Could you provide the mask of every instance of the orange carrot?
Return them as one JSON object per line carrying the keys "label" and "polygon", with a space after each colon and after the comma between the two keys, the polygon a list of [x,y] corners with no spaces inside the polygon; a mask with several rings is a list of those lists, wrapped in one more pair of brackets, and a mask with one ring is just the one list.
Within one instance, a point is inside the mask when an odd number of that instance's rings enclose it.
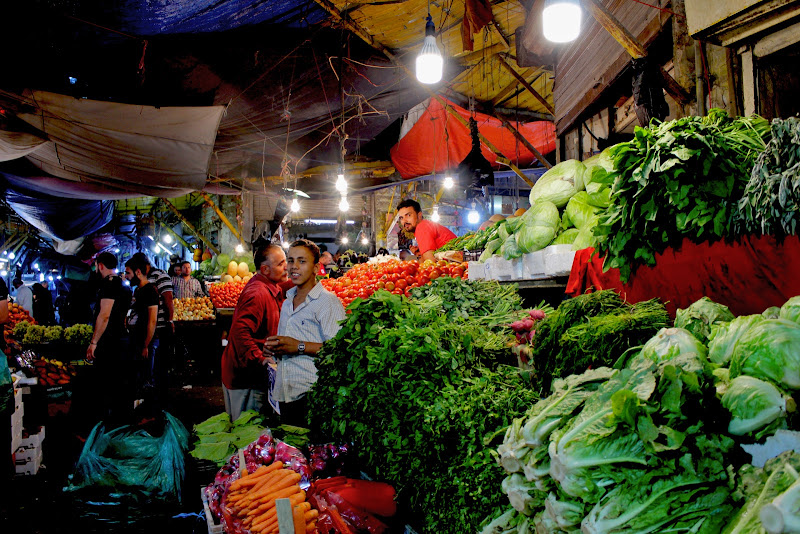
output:
{"label": "orange carrot", "polygon": [[235,511],[246,508],[261,496],[274,490],[275,487],[282,484],[294,474],[299,478],[298,474],[290,470],[281,469],[273,472],[265,476],[263,481],[247,492],[246,496],[239,500],[236,504]]}
{"label": "orange carrot", "polygon": [[[274,499],[271,504],[272,506],[263,512],[258,521],[255,521],[251,524],[253,528],[256,528],[259,523],[263,528],[267,528],[271,527],[273,523],[277,526],[277,510]],[[299,504],[305,500],[305,492],[301,491],[289,497],[291,506],[294,506]],[[286,497],[277,497],[281,499]]]}
{"label": "orange carrot", "polygon": [[312,533],[316,533],[317,529],[316,524],[317,524],[316,520],[310,522],[306,524],[306,529],[305,531],[307,534]]}
{"label": "orange carrot", "polygon": [[304,513],[304,522],[307,523],[318,518],[319,513],[317,510],[313,509],[305,512]]}
{"label": "orange carrot", "polygon": [[294,534],[305,534],[306,526],[306,522],[304,519],[304,511],[298,506],[293,507],[293,518]]}
{"label": "orange carrot", "polygon": [[276,499],[287,498],[294,501],[293,505],[299,504],[305,500],[305,492],[299,489],[299,485],[294,485],[294,486],[280,490],[276,493],[263,501],[261,503],[258,507],[249,511],[247,515],[260,515],[266,511],[274,508]]}
{"label": "orange carrot", "polygon": [[298,473],[291,471],[287,475],[279,479],[267,487],[265,487],[251,495],[251,501],[259,500],[268,495],[296,484],[300,481],[301,477]]}
{"label": "orange carrot", "polygon": [[233,482],[230,487],[231,490],[236,490],[242,487],[250,487],[258,482],[261,477],[269,473],[283,468],[283,462],[278,461],[268,466],[261,466],[253,473],[247,476],[241,477],[240,479]]}

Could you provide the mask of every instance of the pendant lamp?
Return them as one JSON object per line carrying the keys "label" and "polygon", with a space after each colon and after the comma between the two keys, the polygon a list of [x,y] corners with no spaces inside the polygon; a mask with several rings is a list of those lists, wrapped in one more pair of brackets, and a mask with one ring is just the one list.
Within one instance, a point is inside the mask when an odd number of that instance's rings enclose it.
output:
{"label": "pendant lamp", "polygon": [[416,77],[421,83],[428,84],[433,84],[438,82],[442,79],[443,65],[443,58],[436,43],[435,30],[431,15],[429,13],[426,19],[426,36],[421,50],[416,59]]}
{"label": "pendant lamp", "polygon": [[574,40],[579,36],[582,15],[582,11],[579,0],[545,0],[542,19],[543,23],[543,33],[546,39],[552,42],[559,43],[566,43]]}

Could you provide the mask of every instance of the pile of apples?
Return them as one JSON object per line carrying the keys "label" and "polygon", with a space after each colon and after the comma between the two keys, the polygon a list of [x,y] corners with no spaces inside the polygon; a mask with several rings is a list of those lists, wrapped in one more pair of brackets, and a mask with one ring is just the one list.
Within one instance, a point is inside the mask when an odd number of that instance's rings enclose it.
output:
{"label": "pile of apples", "polygon": [[210,298],[204,296],[195,298],[177,299],[174,300],[174,319],[180,321],[194,321],[214,319],[215,315],[214,307]]}

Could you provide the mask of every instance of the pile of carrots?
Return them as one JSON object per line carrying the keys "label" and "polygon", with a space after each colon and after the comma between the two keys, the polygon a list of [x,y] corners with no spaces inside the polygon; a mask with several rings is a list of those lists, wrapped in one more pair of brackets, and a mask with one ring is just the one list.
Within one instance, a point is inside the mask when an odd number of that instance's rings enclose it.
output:
{"label": "pile of carrots", "polygon": [[242,477],[231,484],[226,499],[226,504],[233,516],[240,522],[243,527],[253,533],[279,533],[276,505],[276,500],[284,498],[290,501],[293,511],[295,534],[303,534],[316,532],[317,510],[312,510],[310,503],[306,502],[306,495],[299,485],[301,475],[289,469],[284,469],[283,462],[277,461],[268,466],[262,466],[252,473],[248,474],[244,471]]}

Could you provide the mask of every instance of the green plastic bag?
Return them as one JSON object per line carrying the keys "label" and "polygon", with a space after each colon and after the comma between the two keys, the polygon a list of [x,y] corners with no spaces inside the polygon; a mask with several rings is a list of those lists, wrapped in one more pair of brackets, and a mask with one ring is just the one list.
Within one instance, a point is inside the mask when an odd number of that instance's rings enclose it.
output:
{"label": "green plastic bag", "polygon": [[13,383],[7,363],[7,357],[0,349],[0,414],[10,414],[14,412],[14,400]]}

